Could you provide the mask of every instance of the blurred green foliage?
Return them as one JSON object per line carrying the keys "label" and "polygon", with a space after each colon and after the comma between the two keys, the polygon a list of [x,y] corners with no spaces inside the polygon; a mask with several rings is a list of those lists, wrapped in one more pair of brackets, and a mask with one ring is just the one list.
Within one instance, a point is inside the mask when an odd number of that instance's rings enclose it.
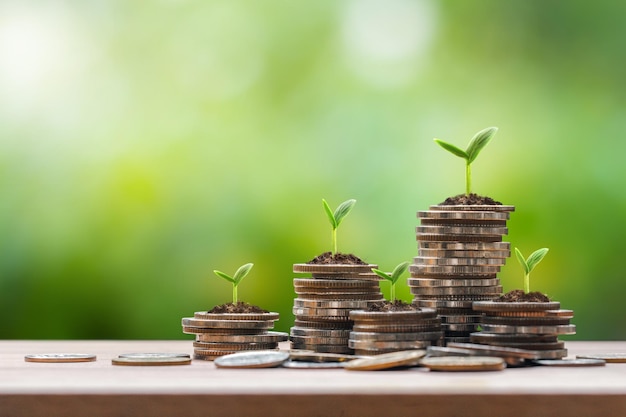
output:
{"label": "blurred green foliage", "polygon": [[[625,25],[626,3],[611,1],[480,1],[374,0],[291,2],[283,0],[41,1],[5,0],[0,6],[0,309],[4,318],[0,338],[190,339],[181,333],[180,318],[230,300],[230,285],[211,274],[213,269],[232,270],[246,261],[255,263],[254,278],[241,285],[239,298],[282,314],[276,329],[286,331],[293,323],[292,264],[307,261],[331,247],[321,197],[333,205],[352,197],[359,202],[342,231],[341,247],[386,270],[417,255],[415,240],[416,212],[464,190],[464,168],[431,141],[435,137],[461,144],[485,126],[499,126],[499,132],[473,171],[473,190],[515,206],[507,239],[524,252],[544,246],[552,249],[532,284],[575,311],[576,339],[625,339],[625,307],[621,299],[626,290],[621,254],[626,208],[626,128]],[[522,287],[518,266],[511,258],[500,274],[505,290]],[[411,300],[406,283],[398,283],[398,298]]]}

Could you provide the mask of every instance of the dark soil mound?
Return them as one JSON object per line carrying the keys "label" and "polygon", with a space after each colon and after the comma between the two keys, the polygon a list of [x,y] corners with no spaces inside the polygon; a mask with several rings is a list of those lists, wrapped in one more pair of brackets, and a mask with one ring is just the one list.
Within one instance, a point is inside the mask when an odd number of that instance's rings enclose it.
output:
{"label": "dark soil mound", "polygon": [[485,196],[480,196],[476,194],[472,193],[468,195],[464,194],[455,195],[457,196],[447,198],[444,202],[443,202],[438,205],[502,205],[502,203],[494,200],[492,198]]}
{"label": "dark soil mound", "polygon": [[259,314],[268,313],[269,311],[263,309],[257,306],[244,302],[239,302],[235,303],[228,303],[216,306],[207,312],[212,314],[233,313],[248,313]]}
{"label": "dark soil mound", "polygon": [[374,312],[382,312],[405,311],[420,311],[421,309],[417,306],[404,302],[400,300],[393,301],[395,302],[385,301],[377,302],[370,305],[367,311]]}
{"label": "dark soil mound", "polygon": [[334,255],[330,252],[325,252],[307,263],[310,264],[338,264],[361,265],[367,265],[367,263],[363,261],[355,255],[351,254],[346,254],[338,253]]}
{"label": "dark soil mound", "polygon": [[522,290],[512,290],[496,299],[493,301],[500,302],[551,302],[550,298],[544,294],[539,292],[530,292],[527,294]]}

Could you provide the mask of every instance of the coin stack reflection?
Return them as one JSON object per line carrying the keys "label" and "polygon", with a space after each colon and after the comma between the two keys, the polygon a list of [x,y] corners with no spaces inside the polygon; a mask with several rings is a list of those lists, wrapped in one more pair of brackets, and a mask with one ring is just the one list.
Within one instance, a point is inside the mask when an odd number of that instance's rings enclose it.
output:
{"label": "coin stack reflection", "polygon": [[419,253],[410,267],[411,277],[407,281],[414,297],[413,303],[421,307],[436,308],[441,318],[446,342],[469,342],[471,333],[477,331],[481,315],[472,310],[472,302],[482,300],[490,300],[502,294],[502,289],[497,274],[510,255],[510,243],[503,241],[503,235],[509,233],[506,224],[514,207],[501,205],[432,205],[429,210],[417,212],[420,223],[416,231]]}
{"label": "coin stack reflection", "polygon": [[197,335],[194,344],[194,359],[212,360],[224,355],[251,350],[271,350],[278,349],[278,343],[288,339],[288,335],[284,333],[271,331],[279,317],[279,313],[216,313],[196,312],[193,318],[182,318],[183,333]]}
{"label": "coin stack reflection", "polygon": [[417,349],[424,349],[433,345],[439,345],[443,340],[443,334],[441,330],[441,319],[437,316],[436,309],[422,308],[420,310],[408,311],[379,312],[365,311],[352,311],[349,316],[354,322],[353,330],[350,334],[349,347],[353,348],[356,355],[376,355],[398,351]]}
{"label": "coin stack reflection", "polygon": [[560,302],[486,302],[474,302],[474,310],[484,315],[481,321],[481,331],[472,333],[470,338],[473,343],[537,351],[539,359],[560,359],[566,357],[568,352],[563,341],[557,340],[560,335],[574,335],[576,327],[569,322],[573,317],[573,311],[560,309]]}
{"label": "coin stack reflection", "polygon": [[298,350],[309,350],[322,353],[338,353],[351,354],[355,352],[348,345],[349,336],[353,323],[349,316],[351,310],[365,309],[373,302],[381,301],[383,297],[379,287],[378,278],[370,269],[378,267],[372,264],[366,265],[314,264],[295,264],[293,269],[294,273],[311,273],[312,278],[294,278],[293,283],[297,297],[294,301],[293,313],[295,317],[295,325],[290,330],[291,349]]}

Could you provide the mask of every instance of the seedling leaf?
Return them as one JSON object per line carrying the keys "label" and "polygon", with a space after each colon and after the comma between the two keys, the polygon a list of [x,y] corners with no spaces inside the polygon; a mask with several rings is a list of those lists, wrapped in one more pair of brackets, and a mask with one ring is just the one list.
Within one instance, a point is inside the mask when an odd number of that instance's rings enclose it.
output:
{"label": "seedling leaf", "polygon": [[338,225],[332,210],[325,199],[322,199],[324,209],[333,228],[334,229],[336,229]]}
{"label": "seedling leaf", "polygon": [[253,263],[248,263],[238,268],[233,277],[233,281],[235,285],[238,285],[241,281],[250,271],[253,266]]}
{"label": "seedling leaf", "polygon": [[396,266],[396,267],[391,274],[391,277],[394,283],[398,280],[398,279],[407,269],[409,265],[409,262],[404,262]]}
{"label": "seedling leaf", "polygon": [[522,266],[525,274],[528,274],[530,271],[527,264],[525,259],[521,252],[518,248],[515,248],[515,253],[517,258],[519,262]]}
{"label": "seedling leaf", "polygon": [[386,280],[393,282],[392,280],[392,276],[390,274],[378,269],[374,268],[372,268],[372,272],[373,272],[380,277]]}
{"label": "seedling leaf", "polygon": [[531,272],[539,262],[541,262],[549,250],[548,248],[541,248],[532,253],[528,258],[526,262],[527,264],[528,272]]}
{"label": "seedling leaf", "polygon": [[221,271],[216,270],[212,271],[219,277],[220,277],[232,283],[235,283],[235,281],[232,277]]}
{"label": "seedling leaf", "polygon": [[356,203],[356,199],[350,199],[340,204],[334,213],[334,217],[336,225],[337,228],[341,223],[344,217],[348,215]]}
{"label": "seedling leaf", "polygon": [[482,149],[487,145],[498,129],[495,127],[491,127],[484,129],[477,133],[475,135],[470,142],[466,150],[467,157],[468,163],[472,163],[476,158]]}
{"label": "seedling leaf", "polygon": [[469,154],[468,156],[467,152],[456,146],[452,144],[439,139],[435,138],[434,141],[446,150],[457,156],[467,160],[469,159]]}

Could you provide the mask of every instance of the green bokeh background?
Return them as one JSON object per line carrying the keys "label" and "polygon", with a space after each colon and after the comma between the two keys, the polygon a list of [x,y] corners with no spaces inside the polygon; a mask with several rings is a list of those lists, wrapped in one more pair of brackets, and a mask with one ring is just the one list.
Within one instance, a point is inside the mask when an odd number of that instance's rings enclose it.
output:
{"label": "green bokeh background", "polygon": [[[359,202],[339,230],[340,251],[352,252],[386,270],[417,255],[415,239],[416,212],[464,190],[464,163],[432,143],[435,136],[464,147],[475,132],[490,125],[501,129],[473,166],[474,190],[516,207],[509,223],[509,241],[527,254],[542,246],[552,250],[532,275],[532,285],[574,310],[578,333],[569,340],[625,339],[626,335],[623,238],[626,209],[626,94],[625,3],[613,1],[478,1],[374,0],[294,2],[282,0],[34,1],[8,1],[0,5],[0,310],[3,318],[0,339],[190,339],[181,333],[180,318],[230,300],[230,284],[212,275],[213,268],[231,273],[246,261],[256,265],[240,286],[239,298],[282,314],[276,328],[286,332],[293,323],[292,263],[304,262],[330,248],[330,228],[320,202],[325,197],[333,207],[351,197]],[[522,270],[512,257],[499,275],[506,290],[522,287]],[[412,298],[404,282],[397,288],[400,299]]]}

